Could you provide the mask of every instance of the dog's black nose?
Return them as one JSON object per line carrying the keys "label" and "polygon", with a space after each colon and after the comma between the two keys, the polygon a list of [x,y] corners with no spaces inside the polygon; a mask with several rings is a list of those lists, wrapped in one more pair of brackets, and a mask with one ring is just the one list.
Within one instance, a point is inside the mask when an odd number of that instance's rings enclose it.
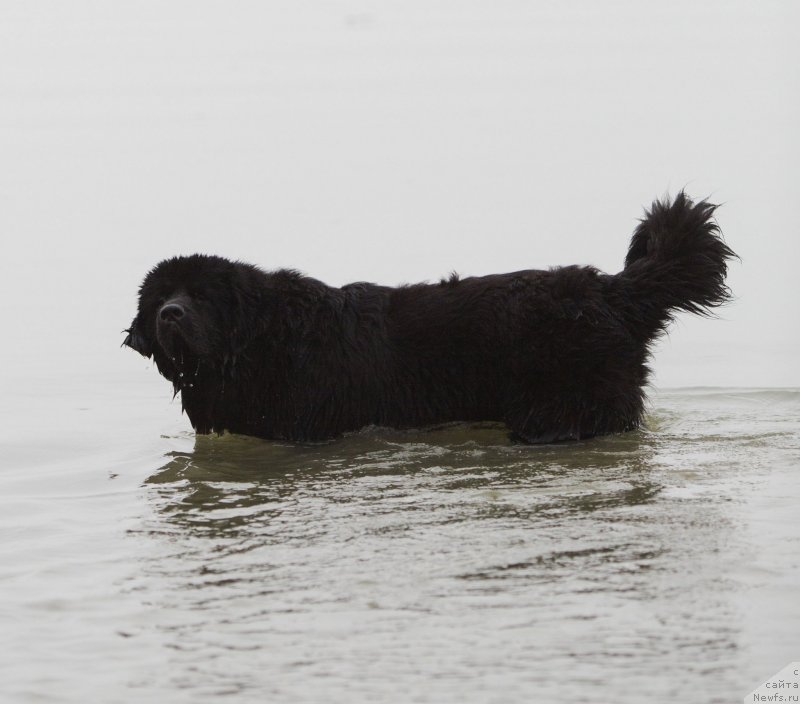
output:
{"label": "dog's black nose", "polygon": [[162,321],[171,322],[180,320],[184,316],[185,312],[184,307],[177,303],[169,302],[162,307],[159,312],[159,317]]}

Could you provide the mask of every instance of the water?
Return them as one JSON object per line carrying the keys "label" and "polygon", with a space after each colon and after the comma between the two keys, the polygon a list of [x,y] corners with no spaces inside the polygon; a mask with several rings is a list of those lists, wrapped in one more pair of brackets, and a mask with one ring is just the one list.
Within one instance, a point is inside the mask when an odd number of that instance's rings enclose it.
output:
{"label": "water", "polygon": [[[511,443],[499,426],[455,426],[415,433],[372,429],[326,445],[293,446],[234,436],[195,438],[154,374],[148,383],[62,379],[10,388],[15,410],[0,419],[15,431],[4,439],[0,520],[0,600],[3,702],[197,702],[233,694],[235,701],[494,702],[735,702],[797,655],[800,561],[797,507],[800,497],[800,390],[692,389],[654,392],[647,430],[569,445],[530,447]],[[35,412],[36,422],[19,422]]]}

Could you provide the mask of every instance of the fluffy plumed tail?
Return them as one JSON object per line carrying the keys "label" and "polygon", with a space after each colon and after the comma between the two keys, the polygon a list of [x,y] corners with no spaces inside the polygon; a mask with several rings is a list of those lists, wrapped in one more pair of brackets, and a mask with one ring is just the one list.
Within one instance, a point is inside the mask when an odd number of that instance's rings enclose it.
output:
{"label": "fluffy plumed tail", "polygon": [[712,308],[722,305],[730,299],[730,290],[725,284],[728,260],[737,256],[724,242],[718,226],[713,218],[717,206],[704,201],[694,203],[684,192],[680,192],[671,203],[668,199],[654,202],[634,233],[620,278],[624,283],[638,326],[647,337],[661,332],[677,311],[682,310],[701,315],[709,315]]}

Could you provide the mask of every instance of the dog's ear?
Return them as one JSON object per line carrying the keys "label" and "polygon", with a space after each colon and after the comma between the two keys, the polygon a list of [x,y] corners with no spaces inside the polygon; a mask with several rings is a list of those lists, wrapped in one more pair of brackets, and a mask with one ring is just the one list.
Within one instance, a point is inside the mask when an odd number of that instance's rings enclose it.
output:
{"label": "dog's ear", "polygon": [[128,334],[122,344],[124,346],[128,346],[138,352],[143,356],[148,358],[152,356],[153,352],[152,346],[145,335],[139,320],[139,315],[133,321],[130,328],[125,330]]}

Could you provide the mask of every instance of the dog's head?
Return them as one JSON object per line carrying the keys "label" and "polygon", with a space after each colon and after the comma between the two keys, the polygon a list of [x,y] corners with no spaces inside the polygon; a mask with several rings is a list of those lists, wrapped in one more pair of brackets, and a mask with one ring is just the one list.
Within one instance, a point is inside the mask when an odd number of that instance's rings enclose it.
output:
{"label": "dog's head", "polygon": [[174,383],[176,390],[191,384],[202,368],[222,368],[232,358],[245,337],[249,336],[260,317],[252,312],[262,307],[253,298],[253,291],[260,290],[244,280],[263,273],[252,267],[214,256],[192,255],[163,261],[147,274],[140,288],[137,314],[130,326],[123,344],[154,360],[161,374]]}

